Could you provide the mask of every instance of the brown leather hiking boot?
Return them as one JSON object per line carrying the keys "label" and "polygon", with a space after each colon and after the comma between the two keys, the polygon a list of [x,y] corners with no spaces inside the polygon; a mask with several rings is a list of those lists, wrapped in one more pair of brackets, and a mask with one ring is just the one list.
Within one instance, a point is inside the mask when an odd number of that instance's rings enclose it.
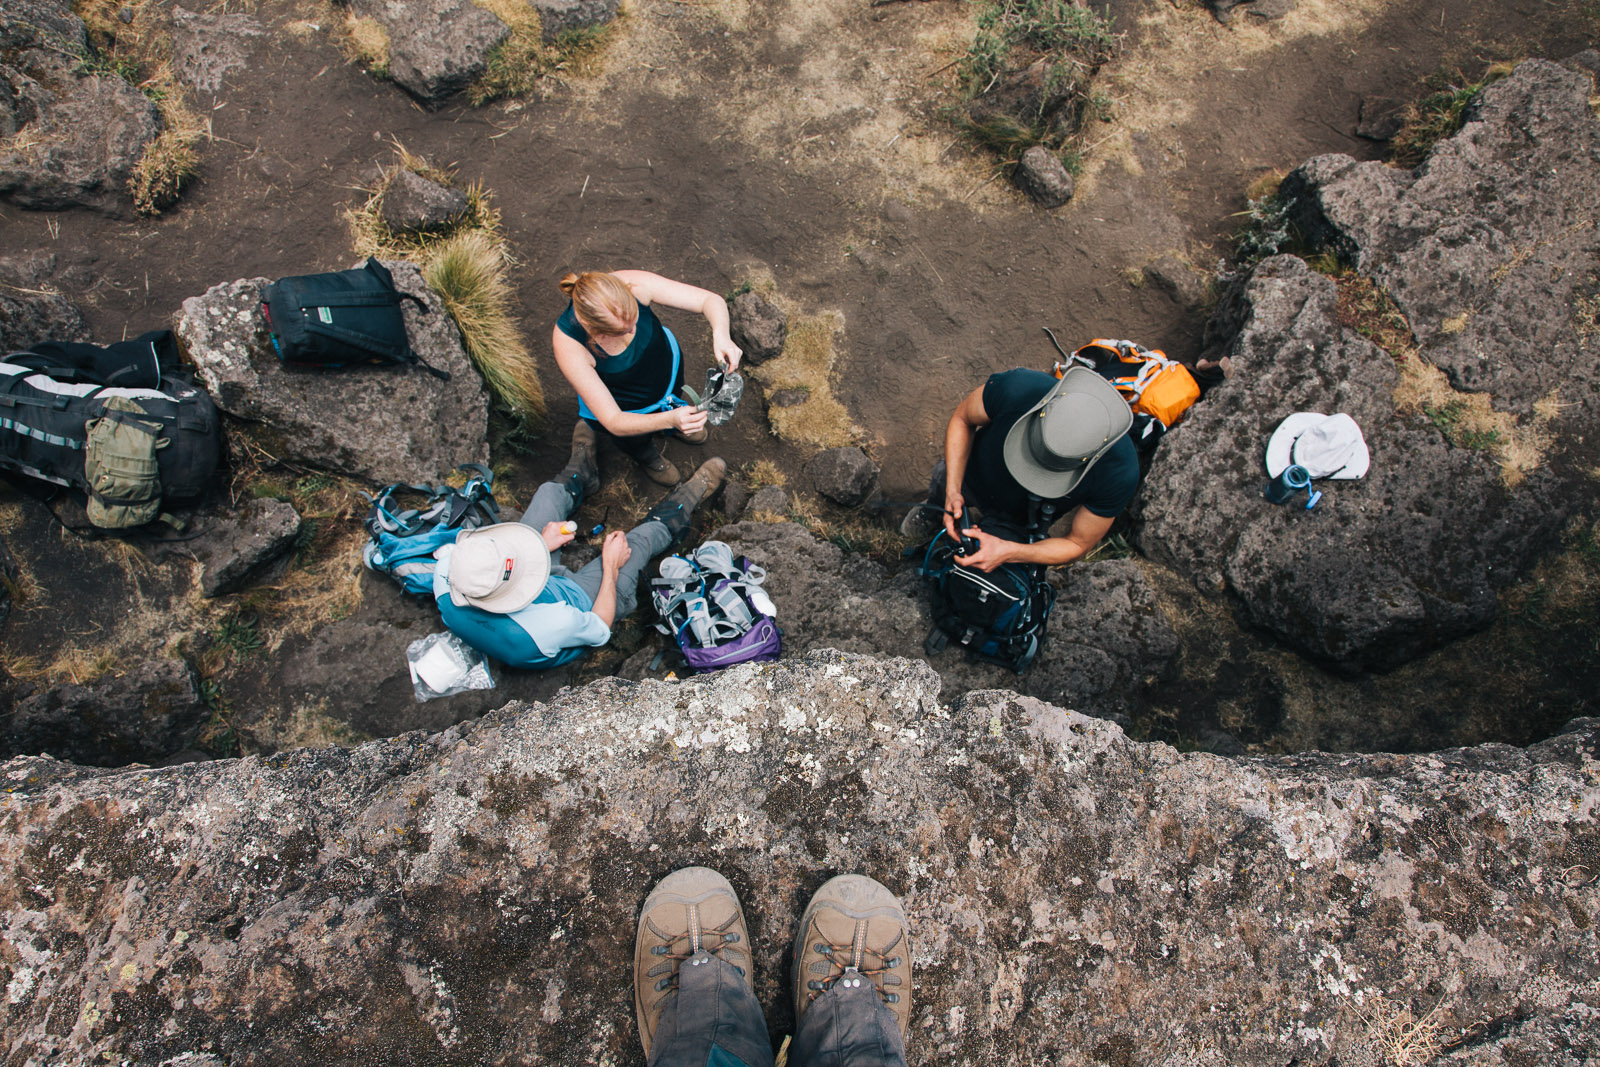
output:
{"label": "brown leather hiking boot", "polygon": [[666,525],[675,543],[687,531],[694,509],[717,489],[723,481],[726,464],[719,456],[705,462],[688,481],[678,486],[646,514],[644,521],[656,520]]}
{"label": "brown leather hiking boot", "polygon": [[665,457],[658,442],[651,450],[636,460],[639,466],[650,479],[657,484],[669,487],[677,486],[682,478],[675,465]]}
{"label": "brown leather hiking boot", "polygon": [[797,1024],[811,1003],[837,983],[870,981],[899,1024],[902,1040],[908,1036],[911,1007],[911,955],[906,918],[897,898],[885,887],[869,877],[854,874],[835,877],[818,889],[803,914],[794,944],[795,1015]]}
{"label": "brown leather hiking boot", "polygon": [[586,420],[580,419],[574,425],[571,440],[571,450],[568,463],[556,478],[562,481],[569,480],[579,491],[574,494],[576,507],[584,499],[599,491],[601,484],[597,458],[597,439],[593,429]]}
{"label": "brown leather hiking boot", "polygon": [[648,1059],[663,1008],[677,993],[680,966],[703,951],[738,968],[747,986],[753,991],[748,930],[734,889],[722,875],[705,867],[688,867],[669,874],[654,887],[642,906],[636,934],[634,977],[636,1014],[641,1041]]}

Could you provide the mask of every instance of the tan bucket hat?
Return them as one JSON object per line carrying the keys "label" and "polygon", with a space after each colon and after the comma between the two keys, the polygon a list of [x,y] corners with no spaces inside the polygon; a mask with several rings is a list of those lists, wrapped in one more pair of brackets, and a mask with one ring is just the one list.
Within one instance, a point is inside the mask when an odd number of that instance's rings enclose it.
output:
{"label": "tan bucket hat", "polygon": [[1102,456],[1130,429],[1133,420],[1130,406],[1113,385],[1088,367],[1074,366],[1008,431],[1002,450],[1007,469],[1026,490],[1043,498],[1058,498],[1069,494]]}
{"label": "tan bucket hat", "polygon": [[544,587],[550,575],[552,558],[539,532],[520,522],[496,524],[462,532],[458,537],[450,561],[448,577],[452,602],[458,606],[469,606],[504,615],[517,611],[531,603]]}

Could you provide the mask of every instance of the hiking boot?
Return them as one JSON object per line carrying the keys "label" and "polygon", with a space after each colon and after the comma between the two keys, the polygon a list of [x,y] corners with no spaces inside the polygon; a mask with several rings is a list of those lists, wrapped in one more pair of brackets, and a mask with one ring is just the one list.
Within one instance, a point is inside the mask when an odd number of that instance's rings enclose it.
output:
{"label": "hiking boot", "polygon": [[880,998],[896,1017],[903,1041],[908,1033],[911,1010],[911,949],[905,915],[896,897],[881,884],[864,875],[841,875],[826,882],[813,896],[802,917],[794,945],[795,1017],[798,1031],[800,1019],[813,1002],[838,983],[871,982]]}
{"label": "hiking boot", "polygon": [[943,506],[931,504],[913,505],[905,514],[899,528],[901,535],[917,542],[923,542],[932,539],[943,527]]}
{"label": "hiking boot", "polygon": [[660,520],[667,528],[675,544],[688,530],[694,509],[721,485],[725,471],[725,462],[720,458],[713,458],[702,465],[688,481],[678,486],[646,514],[644,521]]}
{"label": "hiking boot", "polygon": [[586,420],[580,419],[575,423],[571,440],[571,450],[567,466],[557,475],[557,480],[564,482],[574,499],[574,511],[585,498],[599,491],[601,484],[597,460],[597,444],[595,432]]}
{"label": "hiking boot", "polygon": [[647,1060],[664,1006],[677,994],[680,968],[685,965],[700,966],[713,955],[735,967],[753,993],[747,925],[734,890],[722,875],[705,867],[688,867],[669,874],[654,887],[642,906],[636,933],[634,976],[636,1014],[640,1036]]}
{"label": "hiking boot", "polygon": [[635,458],[640,467],[650,479],[657,484],[668,487],[678,486],[681,479],[680,473],[673,463],[665,457],[657,443],[650,451]]}

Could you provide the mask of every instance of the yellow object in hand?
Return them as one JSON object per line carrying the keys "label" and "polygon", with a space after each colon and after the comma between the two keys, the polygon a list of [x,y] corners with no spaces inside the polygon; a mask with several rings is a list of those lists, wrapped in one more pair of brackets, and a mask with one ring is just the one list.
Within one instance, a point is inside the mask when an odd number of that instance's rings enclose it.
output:
{"label": "yellow object in hand", "polygon": [[569,522],[562,522],[559,527],[560,533],[564,535],[575,535],[577,529],[575,523]]}

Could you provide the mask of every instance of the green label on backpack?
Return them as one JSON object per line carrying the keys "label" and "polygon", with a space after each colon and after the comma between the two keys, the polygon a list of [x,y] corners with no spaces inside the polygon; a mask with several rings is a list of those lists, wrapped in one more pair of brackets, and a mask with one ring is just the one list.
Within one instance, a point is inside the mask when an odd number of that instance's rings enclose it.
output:
{"label": "green label on backpack", "polygon": [[318,307],[316,310],[320,321],[325,324],[331,324],[333,320],[330,307]]}

